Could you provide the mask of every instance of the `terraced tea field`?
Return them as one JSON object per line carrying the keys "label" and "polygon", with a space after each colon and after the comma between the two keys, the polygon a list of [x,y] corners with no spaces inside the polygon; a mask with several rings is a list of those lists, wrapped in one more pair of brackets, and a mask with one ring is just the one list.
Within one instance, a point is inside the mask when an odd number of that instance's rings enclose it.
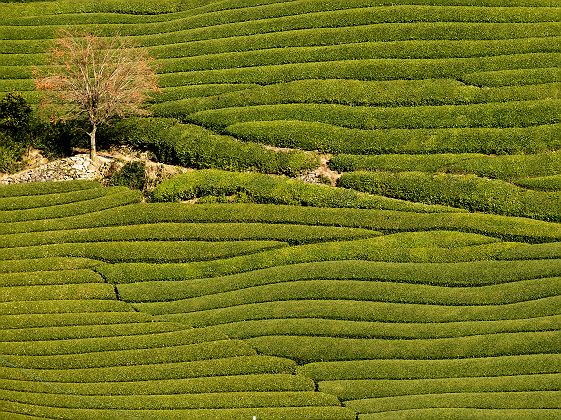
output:
{"label": "terraced tea field", "polygon": [[[1,347],[0,418],[22,418],[357,419],[558,419],[561,413],[561,3],[557,0],[117,0],[61,1],[0,3],[0,93],[18,90],[34,105],[39,99],[31,78],[33,66],[42,66],[58,27],[69,26],[112,36],[117,30],[155,57],[162,91],[151,99],[152,118],[131,119],[118,126],[114,135],[133,129],[134,135],[122,141],[152,150],[160,160],[199,169],[161,183],[146,203],[139,192],[87,182],[45,183],[0,187],[0,299]],[[314,169],[321,161],[340,174],[336,186],[316,185],[287,177]]]}

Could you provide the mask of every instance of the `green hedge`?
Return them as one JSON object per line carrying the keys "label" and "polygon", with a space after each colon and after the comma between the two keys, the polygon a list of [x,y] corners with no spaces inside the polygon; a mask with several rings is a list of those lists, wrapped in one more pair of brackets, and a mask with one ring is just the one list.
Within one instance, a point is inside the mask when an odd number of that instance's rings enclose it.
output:
{"label": "green hedge", "polygon": [[177,331],[153,333],[147,331],[143,334],[133,335],[125,333],[121,336],[56,340],[40,341],[34,341],[32,345],[27,341],[0,343],[0,348],[3,354],[23,356],[44,356],[69,355],[83,353],[142,349],[154,349],[158,348],[182,346],[200,343],[207,343],[228,338],[222,334],[218,335],[210,331],[197,329],[187,329]]}
{"label": "green hedge", "polygon": [[[283,2],[259,7],[252,7],[222,10],[218,13],[205,13],[190,16],[189,12],[177,14],[174,19],[146,24],[138,23],[129,23],[125,25],[113,23],[104,24],[99,30],[102,34],[114,33],[116,29],[120,29],[123,35],[153,34],[181,30],[202,28],[249,21],[237,35],[264,32],[268,26],[270,32],[291,29],[359,25],[363,24],[389,22],[483,22],[509,23],[552,22],[558,21],[559,7],[508,7],[476,7],[452,8],[438,4],[429,6],[404,4],[391,7],[369,7],[373,3],[362,0],[352,0],[345,3],[334,0],[317,3],[300,2],[287,5]],[[122,2],[117,5],[113,0],[113,4],[88,2],[78,5],[59,4],[46,8],[31,4],[24,8],[20,8],[16,13],[23,16],[68,13],[96,12],[112,12],[150,14],[176,11],[176,4],[167,4],[163,11],[160,2],[150,2],[139,7],[136,3],[131,4]],[[41,19],[37,19],[36,26],[21,27],[13,26],[0,27],[0,39],[38,39],[52,37],[56,26],[48,25],[41,25]],[[5,6],[2,12],[15,17],[14,8]],[[51,18],[52,24],[57,22]],[[67,21],[59,21],[63,25]]]}
{"label": "green hedge", "polygon": [[201,111],[189,116],[189,119],[214,129],[224,129],[231,125],[259,121],[303,121],[323,123],[346,128],[356,128],[366,130],[389,129],[416,129],[471,128],[483,127],[492,128],[519,128],[538,125],[561,123],[561,100],[539,100],[537,101],[514,101],[502,103],[406,107],[356,107],[334,104],[295,104],[259,105],[248,107],[236,107],[219,110]]}
{"label": "green hedge", "polygon": [[[117,324],[128,323],[151,322],[153,318],[147,314],[142,314],[138,312],[126,312],[129,307],[120,312],[105,312],[101,309],[97,311],[79,313],[62,313],[36,314],[20,314],[5,316],[0,316],[0,324],[8,331],[15,331],[17,335],[23,324],[28,328],[37,328],[42,330],[45,328],[60,328],[65,329],[71,327],[93,325],[101,325],[103,328]],[[93,312],[96,316],[91,316]]]}
{"label": "green hedge", "polygon": [[561,220],[559,209],[561,205],[561,194],[554,192],[543,192],[524,189],[504,181],[482,178],[471,175],[428,174],[420,172],[402,172],[398,173],[378,172],[358,172],[344,173],[338,180],[338,186],[381,195],[428,204],[438,204],[459,207],[474,211],[480,211],[515,216],[521,216],[556,221]]}
{"label": "green hedge", "polygon": [[3,286],[27,286],[50,285],[55,285],[104,282],[98,274],[91,270],[85,269],[73,269],[71,270],[43,271],[34,272],[12,273],[0,273],[0,283]]}
{"label": "green hedge", "polygon": [[558,306],[561,301],[560,297],[551,297],[534,301],[492,306],[444,306],[420,304],[404,304],[379,302],[335,300],[331,301],[306,300],[271,302],[252,304],[188,313],[161,315],[158,319],[174,322],[181,322],[198,327],[216,325],[242,321],[268,319],[282,315],[285,318],[318,318],[361,321],[400,322],[431,322],[489,321],[494,320],[519,319],[554,315],[558,315]]}
{"label": "green hedge", "polygon": [[319,383],[319,391],[336,395],[344,401],[378,397],[385,397],[405,395],[437,394],[447,392],[457,393],[464,392],[501,392],[556,390],[561,386],[561,374],[548,374],[516,375],[506,376],[447,378],[438,379],[388,380],[380,379],[325,381]]}
{"label": "green hedge", "polygon": [[120,226],[40,232],[34,232],[6,235],[0,235],[0,248],[81,242],[119,241],[160,240],[176,241],[183,240],[224,241],[257,240],[270,240],[286,242],[292,245],[318,242],[366,238],[379,235],[379,233],[367,229],[321,226],[257,223],[155,223],[155,224]]}
{"label": "green hedge", "polygon": [[[111,299],[103,300],[68,299],[60,300],[43,300],[25,301],[3,302],[0,306],[0,314],[8,316],[3,319],[9,322],[9,315],[29,315],[35,317],[46,319],[53,314],[64,314],[91,313],[104,312],[114,312],[121,313],[131,311],[131,307],[124,302],[116,300],[114,294]],[[93,284],[99,291],[100,284]],[[56,287],[49,289],[56,292]]]}
{"label": "green hedge", "polygon": [[553,391],[514,391],[512,392],[497,392],[445,393],[430,395],[415,395],[369,399],[347,402],[346,406],[362,413],[370,413],[425,408],[436,408],[440,407],[451,408],[463,407],[468,408],[495,409],[507,409],[511,410],[522,409],[560,409],[559,399],[561,392]]}
{"label": "green hedge", "polygon": [[[3,341],[6,342],[61,340],[80,339],[102,337],[109,337],[146,334],[156,334],[164,332],[176,331],[187,327],[164,322],[154,322],[142,320],[139,316],[134,323],[132,319],[123,319],[123,322],[116,324],[104,323],[85,325],[48,326],[36,328],[32,327],[28,328],[7,329],[3,331]],[[98,313],[99,319],[107,321],[104,317],[108,313]]]}
{"label": "green hedge", "polygon": [[495,408],[489,409],[467,408],[431,408],[427,409],[414,409],[376,413],[364,414],[359,415],[359,420],[378,420],[425,419],[432,416],[438,418],[445,417],[451,420],[501,420],[506,418],[515,420],[531,419],[550,420],[554,420],[557,415],[556,410],[548,409],[499,409]]}
{"label": "green hedge", "polygon": [[[516,54],[541,53],[553,53],[558,52],[557,43],[561,41],[559,38],[549,37],[505,40],[449,41],[444,40],[430,41],[365,42],[324,46],[302,47],[282,46],[278,48],[266,48],[250,51],[216,53],[208,54],[206,50],[193,52],[194,56],[175,58],[163,58],[158,61],[158,72],[163,73],[188,72],[192,71],[216,69],[227,69],[257,66],[265,66],[295,63],[304,63],[328,61],[372,59],[425,59],[481,57]],[[13,76],[5,78],[18,78]]]}
{"label": "green hedge", "polygon": [[92,396],[10,391],[2,391],[12,401],[41,405],[65,407],[71,409],[106,409],[110,405],[112,413],[115,409],[124,410],[182,410],[248,408],[283,407],[303,407],[340,406],[339,402],[335,396],[311,391],[289,392],[227,392],[204,394],[150,395],[118,396]]}
{"label": "green hedge", "polygon": [[314,391],[314,384],[312,380],[301,375],[277,374],[255,374],[251,375],[241,375],[179,379],[159,381],[113,382],[73,383],[67,383],[20,381],[4,384],[5,387],[16,391],[35,392],[51,392],[54,386],[59,393],[85,395],[155,395],[178,394],[198,394],[222,392],[255,392]]}
{"label": "green hedge", "polygon": [[554,332],[503,333],[455,338],[400,340],[366,339],[350,339],[323,337],[279,336],[258,337],[244,340],[261,354],[273,355],[281,357],[289,357],[301,364],[322,361],[369,359],[435,359],[485,357],[528,354],[557,353],[560,336],[559,330]]}
{"label": "green hedge", "polygon": [[[329,166],[333,169],[340,172],[346,172],[362,170],[408,171],[466,173],[471,173],[482,176],[507,180],[524,177],[537,177],[561,173],[561,152],[554,151],[532,155],[525,154],[492,156],[477,154],[451,154],[417,155],[396,154],[392,155],[354,155],[342,154],[334,156],[329,162]],[[525,181],[513,180],[518,184]],[[541,181],[536,181],[536,185],[540,185]]]}
{"label": "green hedge", "polygon": [[[490,286],[455,288],[421,285],[406,285],[393,283],[370,281],[347,281],[343,280],[329,281],[313,280],[261,286],[255,288],[178,300],[173,294],[169,294],[165,302],[135,303],[136,309],[156,315],[205,311],[216,309],[270,302],[321,300],[330,301],[360,301],[414,304],[460,306],[505,305],[519,302],[536,300],[554,296],[561,292],[560,278],[547,278],[549,279],[530,280]],[[149,299],[130,293],[122,296],[126,302],[145,302]],[[290,332],[289,335],[296,335],[298,332]]]}
{"label": "green hedge", "polygon": [[[234,323],[220,324],[214,327],[208,327],[227,334],[230,338],[243,339],[262,336],[279,335],[314,336],[327,336],[345,338],[374,338],[397,339],[458,337],[472,335],[525,331],[543,331],[556,329],[561,320],[561,316],[556,316],[535,318],[520,320],[509,320],[474,322],[433,323],[389,323],[319,319],[308,318],[300,319],[276,319],[252,321],[243,321]],[[346,389],[353,390],[357,393],[343,399],[356,399],[374,395],[360,395],[359,390],[367,387],[354,387],[354,384],[348,384]],[[370,389],[379,389],[373,383]],[[329,392],[339,396],[341,392]],[[334,390],[339,385],[333,384]]]}
{"label": "green hedge", "polygon": [[[536,243],[561,241],[561,224],[536,220],[480,213],[433,213],[427,214],[412,212],[381,210],[309,207],[282,205],[254,204],[201,204],[188,206],[175,203],[140,203],[103,210],[95,213],[84,214],[57,219],[39,220],[0,224],[0,230],[2,234],[90,228],[97,227],[171,222],[182,223],[256,223],[351,227],[393,232],[444,230],[476,233],[515,241]],[[70,260],[55,259],[36,262],[41,267],[48,267],[51,262],[62,268]],[[19,267],[18,271],[27,271],[36,264],[29,260],[9,263]],[[79,267],[87,268],[97,264],[88,260],[75,260]],[[0,272],[5,267],[0,260]]]}
{"label": "green hedge", "polygon": [[261,145],[244,143],[228,136],[217,135],[203,128],[192,125],[179,125],[174,120],[137,118],[122,121],[104,135],[110,140],[131,145],[135,147],[152,151],[158,160],[162,162],[197,168],[219,168],[229,170],[256,170],[260,172],[294,175],[316,168],[319,164],[319,159],[316,155],[297,151],[276,151],[270,150]]}
{"label": "green hedge", "polygon": [[270,105],[286,103],[334,103],[354,106],[358,105],[365,106],[380,105],[389,106],[434,105],[459,104],[486,102],[500,102],[520,100],[531,100],[561,97],[561,90],[556,83],[522,86],[511,86],[486,89],[466,85],[458,81],[449,79],[369,81],[334,79],[321,80],[311,79],[263,86],[253,87],[222,93],[210,93],[204,97],[191,97],[174,99],[174,90],[190,92],[193,87],[167,88],[167,94],[155,98],[159,103],[151,108],[156,115],[183,118],[189,114],[204,110],[257,105]]}
{"label": "green hedge", "polygon": [[298,367],[297,373],[307,376],[317,381],[372,379],[396,379],[400,380],[417,379],[487,377],[544,374],[558,374],[557,366],[561,360],[561,354],[533,354],[531,355],[522,355],[458,359],[424,360],[363,360],[336,362],[314,363]]}
{"label": "green hedge", "polygon": [[385,208],[406,211],[431,212],[455,211],[444,207],[434,207],[417,205],[383,197],[359,193],[348,189],[339,189],[324,185],[317,185],[284,177],[247,173],[228,172],[216,170],[203,170],[184,174],[162,182],[152,193],[152,200],[157,201],[174,201],[205,197],[238,196],[234,199],[248,202],[326,207]]}
{"label": "green hedge", "polygon": [[[239,356],[217,359],[190,361],[182,361],[171,363],[154,363],[143,365],[125,365],[92,369],[79,369],[67,368],[57,369],[27,370],[9,371],[13,379],[30,380],[26,374],[40,373],[43,381],[81,383],[161,380],[239,375],[279,373],[294,373],[296,365],[294,361],[273,357],[252,355],[254,356]],[[4,372],[8,368],[1,368]]]}
{"label": "green hedge", "polygon": [[8,185],[2,185],[0,188],[0,198],[26,196],[28,200],[33,200],[37,197],[28,197],[47,194],[56,194],[67,193],[77,191],[82,191],[94,188],[100,188],[101,186],[98,182],[92,181],[74,180],[76,181],[52,182],[46,182],[24,183]]}
{"label": "green hedge", "polygon": [[173,73],[160,75],[159,80],[160,85],[164,87],[179,86],[187,84],[232,83],[250,83],[267,84],[294,81],[304,79],[333,79],[382,80],[448,78],[457,78],[464,74],[476,72],[510,69],[535,68],[537,61],[543,67],[552,67],[559,66],[561,55],[553,53],[532,53],[526,54],[469,58],[427,59],[370,59],[276,65],[251,67],[236,69],[203,70],[199,71]]}
{"label": "green hedge", "polygon": [[30,260],[25,258],[17,260],[0,260],[0,273],[21,273],[43,271],[65,270],[92,269],[99,265],[98,262],[82,258],[50,257],[52,258],[34,259]]}
{"label": "green hedge", "polygon": [[148,262],[197,261],[205,261],[254,253],[265,250],[283,247],[286,243],[275,241],[257,241],[250,241],[206,242],[202,241],[123,241],[80,243],[62,243],[12,248],[3,248],[0,253],[0,259],[6,260],[22,258],[32,259],[37,258],[68,257],[75,257],[96,259],[108,262],[123,262],[144,261]]}
{"label": "green hedge", "polygon": [[143,365],[145,369],[150,364],[185,362],[191,361],[228,358],[233,357],[253,355],[255,351],[235,340],[223,340],[221,341],[207,342],[195,344],[181,345],[157,348],[106,351],[89,353],[81,353],[65,355],[42,356],[8,355],[4,356],[7,362],[25,369],[79,369],[126,366],[133,364]]}
{"label": "green hedge", "polygon": [[[258,407],[250,408],[199,409],[148,409],[135,411],[139,416],[150,418],[160,418],[165,417],[177,419],[188,418],[192,420],[214,420],[218,418],[222,420],[236,420],[257,417],[273,420],[281,420],[299,418],[310,420],[356,420],[356,413],[352,410],[339,406],[313,406],[309,407],[300,407],[262,408]],[[130,410],[94,408],[82,408],[72,409],[61,407],[49,407],[13,402],[6,402],[6,410],[13,412],[33,413],[42,416],[48,415],[57,418],[63,418],[70,417],[77,420],[88,420],[92,418],[109,419],[117,417],[125,418],[131,414]]]}
{"label": "green hedge", "polygon": [[[479,263],[488,269],[493,266],[493,258],[506,261],[496,261],[497,266],[515,265],[526,273],[536,270],[536,266],[542,265],[543,272],[557,277],[559,271],[551,266],[559,263],[560,251],[559,245],[534,248],[510,243],[460,247],[449,249],[436,245],[428,246],[416,245],[402,246],[383,241],[358,241],[349,245],[339,242],[316,246],[287,247],[283,249],[267,250],[257,253],[228,258],[217,261],[206,261],[160,265],[145,263],[133,263],[100,266],[96,268],[114,283],[124,283],[175,279],[179,280],[230,275],[261,269],[302,263],[325,262],[342,263],[342,261],[350,260],[348,269],[355,271],[353,263],[362,268],[361,262],[355,260],[366,260],[365,265],[369,262],[392,262],[399,266],[388,266],[389,270],[402,266],[405,272],[415,266],[419,268],[424,264],[443,264],[457,262],[464,263],[457,268],[463,273],[466,265]],[[155,296],[158,292],[147,292],[147,296]],[[523,261],[513,261],[520,258]]]}
{"label": "green hedge", "polygon": [[517,69],[509,69],[494,71],[481,72],[466,74],[461,77],[464,82],[473,85],[498,87],[496,86],[515,85],[528,85],[546,83],[559,83],[561,80],[561,69],[558,67],[545,67],[541,68]]}
{"label": "green hedge", "polygon": [[[460,22],[417,22],[413,25],[409,23],[377,23],[371,24],[361,19],[361,26],[347,26],[354,23],[337,17],[337,13],[331,13],[331,23],[323,19],[324,27],[319,27],[313,20],[300,17],[290,17],[271,20],[242,22],[144,35],[136,35],[134,39],[137,45],[148,47],[151,55],[160,58],[224,52],[241,51],[288,46],[304,46],[325,45],[327,38],[333,44],[384,41],[420,40],[486,40],[513,39],[537,37],[552,37],[561,35],[561,27],[558,22],[511,23],[472,22],[468,24]],[[0,44],[0,52],[10,54],[42,54],[48,50],[49,44],[48,40],[3,40]],[[33,57],[3,57],[1,62],[19,64],[40,64],[41,56]],[[104,14],[103,19],[107,22],[125,19],[122,15],[112,16]],[[92,21],[101,14],[81,15],[74,18],[84,20],[88,15]],[[74,16],[68,14],[63,17],[68,20]],[[142,16],[143,21],[148,22],[149,16]],[[277,30],[272,32],[267,30],[273,26]],[[48,20],[61,19],[54,15]],[[290,30],[291,25],[298,29]]]}
{"label": "green hedge", "polygon": [[[228,292],[243,289],[251,290],[259,286],[306,280],[329,280],[334,282],[346,280],[363,280],[368,288],[368,281],[384,281],[388,282],[459,287],[486,286],[549,277],[556,277],[560,275],[559,260],[509,261],[486,261],[439,263],[408,263],[351,261],[345,260],[286,265],[229,275],[220,276],[218,268],[213,274],[211,282],[209,278],[189,278],[185,265],[162,266],[159,271],[157,266],[133,265],[112,267],[108,266],[101,270],[112,283],[122,283],[117,286],[124,296],[131,298],[141,296],[147,300],[167,300],[165,296],[182,299]],[[147,281],[152,275],[159,283]],[[173,269],[178,270],[175,278],[171,273]],[[135,267],[139,276],[133,276]],[[181,275],[185,275],[185,281],[180,281]],[[145,268],[146,274],[142,275],[141,268]],[[478,274],[476,281],[473,276],[474,272]]]}
{"label": "green hedge", "polygon": [[20,210],[51,206],[72,203],[76,203],[101,197],[108,195],[112,193],[111,189],[95,188],[91,188],[87,189],[61,193],[43,194],[40,193],[41,188],[37,188],[37,195],[29,196],[22,196],[4,197],[0,198],[0,211]]}
{"label": "green hedge", "polygon": [[541,191],[557,191],[561,190],[561,174],[555,174],[555,175],[527,178],[523,178],[512,181],[517,185],[524,188],[536,190]]}
{"label": "green hedge", "polygon": [[78,296],[83,299],[115,299],[115,292],[113,286],[108,284],[97,282],[99,281],[96,277],[96,283],[53,285],[21,286],[12,286],[2,288],[2,295],[0,299],[1,302],[20,301],[47,300],[62,300],[71,299]]}
{"label": "green hedge", "polygon": [[0,223],[12,223],[22,221],[58,218],[94,212],[110,208],[117,207],[139,202],[141,197],[140,192],[131,190],[125,187],[112,187],[103,196],[73,203],[63,204],[51,206],[20,210],[4,211],[0,212]]}
{"label": "green hedge", "polygon": [[233,124],[225,129],[230,135],[246,140],[281,147],[293,147],[330,153],[369,154],[402,153],[475,153],[498,154],[522,152],[531,153],[560,149],[561,124],[557,124],[510,128],[477,128],[403,129],[369,130],[354,129],[316,122],[279,120],[281,121],[253,121]]}

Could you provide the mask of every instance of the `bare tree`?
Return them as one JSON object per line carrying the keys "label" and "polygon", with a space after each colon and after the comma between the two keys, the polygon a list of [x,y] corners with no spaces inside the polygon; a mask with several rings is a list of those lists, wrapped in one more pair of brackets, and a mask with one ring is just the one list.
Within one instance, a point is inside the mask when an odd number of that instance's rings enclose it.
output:
{"label": "bare tree", "polygon": [[152,60],[144,50],[131,47],[124,38],[117,36],[103,38],[87,33],[75,33],[64,30],[60,33],[49,53],[47,66],[40,70],[34,69],[34,81],[37,90],[42,91],[42,108],[49,111],[52,119],[68,120],[80,118],[85,116],[89,122],[90,154],[93,160],[96,154],[96,133],[98,126],[114,116],[148,114],[141,106],[150,91],[158,90],[156,75],[151,66]]}

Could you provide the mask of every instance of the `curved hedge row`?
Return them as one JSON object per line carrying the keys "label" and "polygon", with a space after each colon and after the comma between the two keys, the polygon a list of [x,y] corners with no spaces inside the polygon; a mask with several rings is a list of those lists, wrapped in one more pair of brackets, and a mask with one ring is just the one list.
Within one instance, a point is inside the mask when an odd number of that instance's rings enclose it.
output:
{"label": "curved hedge row", "polygon": [[[252,321],[245,321],[223,324],[207,328],[225,333],[231,338],[244,339],[261,336],[282,335],[315,336],[350,338],[372,338],[395,339],[436,338],[459,337],[473,335],[525,331],[544,331],[557,329],[561,316],[554,316],[515,320],[454,322],[450,323],[390,323],[306,318],[300,319],[271,319]],[[359,393],[365,388],[349,383],[349,389]],[[357,399],[363,396],[355,396],[344,399]],[[331,392],[339,396],[338,392]]]}
{"label": "curved hedge row", "polygon": [[[333,169],[340,172],[349,172],[363,170],[372,171],[379,170],[397,172],[414,171],[419,172],[430,172],[469,173],[484,177],[495,178],[512,181],[519,185],[526,182],[515,178],[528,177],[540,177],[553,175],[552,180],[554,180],[556,175],[561,173],[561,153],[556,151],[531,155],[523,154],[493,156],[478,154],[440,154],[428,155],[424,154],[412,155],[401,154],[371,155],[356,155],[342,154],[334,156],[329,162],[329,166]],[[535,186],[540,185],[541,181],[535,180]],[[531,185],[533,181],[527,181]]]}
{"label": "curved hedge row", "polygon": [[133,191],[125,187],[111,187],[103,196],[73,203],[55,205],[46,207],[42,207],[18,210],[8,210],[0,212],[0,223],[13,223],[23,221],[37,220],[57,218],[89,213],[139,202],[142,194],[138,191]]}
{"label": "curved hedge row", "polygon": [[298,367],[298,372],[319,381],[366,379],[394,379],[398,380],[417,379],[456,378],[487,377],[544,374],[558,374],[556,367],[561,360],[561,354],[533,354],[531,355],[519,355],[460,359],[406,360],[364,360],[316,363]]}
{"label": "curved hedge row", "polygon": [[396,198],[429,204],[439,204],[465,208],[471,211],[478,211],[517,216],[529,217],[557,221],[561,220],[559,209],[561,205],[561,195],[556,192],[543,192],[523,189],[507,182],[466,175],[428,174],[421,172],[401,172],[397,173],[381,172],[364,172],[358,171],[343,174],[338,181],[338,186],[374,194],[378,194]]}
{"label": "curved hedge row", "polygon": [[4,248],[0,250],[0,260],[47,258],[58,257],[72,257],[87,258],[111,262],[125,262],[144,261],[148,262],[199,261],[212,260],[253,253],[269,249],[279,248],[287,245],[283,242],[254,240],[247,241],[208,242],[202,241],[122,241],[79,243],[59,243],[48,245],[41,245],[11,248]]}
{"label": "curved hedge row", "polygon": [[214,170],[203,170],[184,174],[162,182],[152,193],[152,199],[156,201],[171,201],[186,200],[208,196],[225,196],[238,195],[240,201],[263,203],[300,205],[322,207],[343,207],[389,209],[405,211],[432,212],[438,212],[455,211],[442,206],[431,207],[389,199],[385,197],[359,193],[346,189],[339,189],[324,185],[316,185],[293,179],[250,173],[239,173]]}
{"label": "curved hedge row", "polygon": [[561,331],[503,333],[475,336],[435,339],[393,340],[371,339],[350,339],[326,337],[280,336],[257,337],[245,340],[261,354],[273,355],[283,357],[288,357],[301,363],[324,361],[374,359],[446,359],[516,355],[557,353]]}
{"label": "curved hedge row", "polygon": [[295,150],[289,151],[273,151],[261,145],[241,142],[235,138],[217,135],[198,126],[179,124],[173,120],[150,118],[133,118],[121,122],[104,134],[112,142],[116,141],[153,152],[158,160],[162,162],[195,168],[218,168],[228,170],[255,170],[261,172],[278,174],[297,175],[305,171],[313,169],[319,165],[319,159],[316,155]]}
{"label": "curved hedge row", "polygon": [[558,306],[561,301],[560,297],[550,297],[533,301],[491,306],[446,306],[419,304],[404,304],[394,303],[338,300],[330,301],[306,300],[270,302],[194,312],[160,315],[158,319],[173,322],[180,322],[199,327],[209,326],[241,321],[271,319],[276,314],[282,314],[283,318],[318,318],[361,321],[400,322],[404,323],[417,322],[430,323],[441,322],[483,321],[496,320],[519,319],[554,315],[558,315]]}
{"label": "curved hedge row", "polygon": [[532,53],[527,54],[470,58],[428,59],[370,59],[307,63],[287,64],[229,69],[207,70],[162,74],[159,78],[160,85],[166,87],[205,83],[249,83],[268,84],[307,79],[331,79],[335,78],[346,79],[369,80],[423,79],[432,78],[459,78],[462,74],[510,69],[517,69],[534,68],[537,61],[543,67],[559,67],[561,54],[552,53]]}
{"label": "curved hedge row", "polygon": [[[108,209],[93,213],[46,220],[35,220],[10,223],[0,226],[0,231],[3,235],[15,233],[36,232],[127,225],[137,225],[168,222],[183,223],[260,223],[349,227],[370,229],[378,231],[393,232],[446,230],[450,231],[471,232],[511,240],[534,243],[557,242],[561,240],[561,224],[536,220],[488,214],[460,212],[456,213],[425,213],[384,210],[306,207],[283,205],[253,204],[199,204],[195,206],[179,205],[175,203],[142,203]],[[0,271],[8,267],[18,267],[18,271],[29,271],[32,266],[48,268],[31,268],[31,270],[49,269],[51,263],[63,268],[65,263],[80,267],[90,267],[92,262],[88,260],[48,259],[34,262],[27,260],[18,262],[12,261],[7,267],[0,260]]]}
{"label": "curved hedge row", "polygon": [[[120,30],[123,35],[155,34],[183,30],[242,23],[244,29],[236,31],[238,35],[259,32],[272,32],[288,29],[343,26],[378,23],[451,22],[480,22],[483,15],[486,22],[504,23],[557,22],[559,14],[559,7],[477,7],[454,8],[440,5],[395,5],[391,7],[383,6],[371,7],[372,3],[364,0],[350,0],[345,3],[334,0],[320,3],[313,2],[277,3],[262,6],[222,10],[218,13],[209,12],[192,15],[178,14],[175,19],[142,23],[127,23],[126,25],[115,23],[98,24],[100,34],[108,35]],[[30,40],[52,38],[56,29],[56,25],[40,25],[36,26],[0,26],[0,39],[25,39]],[[49,13],[48,9],[35,6],[35,16]],[[33,13],[33,8],[20,8],[20,13],[26,14]],[[14,9],[3,6],[4,12],[13,16]],[[60,7],[55,7],[51,14],[61,13]],[[96,4],[97,12],[104,12],[101,6]]]}
{"label": "curved hedge row", "polygon": [[367,154],[401,153],[480,153],[491,154],[518,153],[533,153],[559,149],[560,143],[561,124],[531,126],[522,128],[472,128],[408,129],[368,130],[346,128],[318,122],[296,121],[253,121],[229,125],[225,131],[229,134],[245,140],[281,147],[293,147],[330,153]]}
{"label": "curved hedge row", "polygon": [[[158,115],[182,118],[186,115],[203,110],[259,105],[270,105],[286,103],[331,103],[355,106],[370,106],[375,105],[390,106],[440,105],[546,99],[550,98],[561,97],[560,89],[556,83],[551,83],[523,86],[510,86],[486,89],[466,85],[458,81],[449,79],[370,81],[331,79],[321,80],[317,79],[309,79],[263,86],[243,85],[248,88],[217,93],[211,92],[205,97],[194,97],[189,95],[191,89],[179,88],[167,88],[165,94],[159,95],[154,100],[157,104],[152,106],[152,111]],[[179,99],[179,93],[187,91],[186,99]],[[173,95],[177,89],[177,95]]]}
{"label": "curved hedge row", "polygon": [[264,121],[303,121],[333,125],[338,127],[360,129],[364,130],[468,128],[520,128],[561,122],[561,99],[550,99],[531,101],[514,101],[502,103],[403,107],[364,107],[333,104],[288,104],[247,106],[197,112],[188,118],[200,124],[217,129],[223,129],[236,124]]}
{"label": "curved hedge row", "polygon": [[560,409],[559,399],[561,396],[561,392],[555,391],[513,391],[509,392],[476,392],[448,393],[425,395],[415,395],[347,401],[346,406],[362,413],[393,412],[397,410],[405,410],[427,408],[433,409],[442,407],[449,408],[463,407],[468,408],[493,409],[506,409],[514,411],[518,409]]}
{"label": "curved hedge row", "polygon": [[335,395],[344,400],[354,400],[367,398],[406,395],[436,394],[446,392],[497,392],[557,390],[561,384],[561,375],[557,373],[482,377],[460,378],[414,379],[403,379],[395,380],[389,379],[324,381],[319,383],[319,389]]}
{"label": "curved hedge row", "polygon": [[248,223],[239,222],[235,223],[159,223],[139,225],[123,225],[119,226],[23,233],[6,235],[0,235],[0,249],[5,248],[63,243],[89,242],[167,240],[175,241],[182,240],[223,241],[260,240],[271,240],[285,242],[292,245],[328,241],[359,239],[380,235],[378,233],[368,229],[325,226],[255,223]]}

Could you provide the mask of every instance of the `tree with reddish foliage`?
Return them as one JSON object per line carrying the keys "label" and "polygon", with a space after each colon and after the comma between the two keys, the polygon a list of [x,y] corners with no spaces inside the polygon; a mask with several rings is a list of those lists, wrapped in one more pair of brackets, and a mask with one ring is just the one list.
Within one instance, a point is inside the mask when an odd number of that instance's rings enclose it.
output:
{"label": "tree with reddish foliage", "polygon": [[89,123],[90,155],[93,160],[96,154],[96,132],[99,125],[117,116],[149,114],[141,105],[147,99],[149,92],[158,90],[156,74],[151,66],[153,61],[144,50],[130,46],[126,40],[119,36],[103,38],[87,33],[75,33],[67,31],[61,31],[48,55],[47,66],[40,70],[34,69],[34,80],[36,89],[42,92],[41,108],[46,111],[53,120],[69,120],[85,117]]}

